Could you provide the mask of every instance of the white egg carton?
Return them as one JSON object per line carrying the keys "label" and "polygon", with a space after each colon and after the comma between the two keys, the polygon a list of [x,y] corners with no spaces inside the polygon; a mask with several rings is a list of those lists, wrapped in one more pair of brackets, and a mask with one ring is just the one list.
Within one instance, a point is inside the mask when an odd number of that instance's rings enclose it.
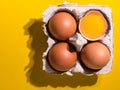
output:
{"label": "white egg carton", "polygon": [[[82,18],[83,14],[87,11],[91,9],[94,9],[101,10],[107,17],[110,25],[109,32],[105,35],[106,36],[100,39],[103,43],[107,45],[110,50],[111,53],[109,62],[108,62],[106,66],[104,66],[101,70],[94,72],[88,71],[90,70],[85,70],[85,69],[80,63],[78,59],[77,62],[75,66],[76,67],[74,67],[69,70],[65,72],[61,73],[60,74],[63,74],[72,75],[72,72],[78,72],[86,75],[99,74],[105,74],[109,72],[109,70],[110,72],[112,68],[113,56],[113,27],[111,9],[109,7],[96,5],[89,5],[85,6],[76,4],[70,4],[66,2],[65,3],[57,6],[50,6],[44,11],[43,16],[44,25],[43,28],[44,26],[44,31],[45,35],[49,36],[48,37],[48,41],[47,39],[48,46],[47,50],[43,53],[43,57],[42,62],[43,60],[43,70],[44,70],[49,73],[51,73],[58,74],[60,73],[58,72],[53,70],[49,65],[46,59],[47,57],[48,52],[49,50],[52,46],[52,45],[56,43],[56,41],[50,37],[48,33],[47,32],[46,25],[51,17],[52,17],[57,10],[62,9],[68,9],[76,13],[79,17],[80,18]],[[69,42],[73,44],[77,49],[77,51],[80,51],[83,45],[84,45],[88,42],[87,39],[83,38],[81,34],[77,32],[75,35],[69,38]]]}

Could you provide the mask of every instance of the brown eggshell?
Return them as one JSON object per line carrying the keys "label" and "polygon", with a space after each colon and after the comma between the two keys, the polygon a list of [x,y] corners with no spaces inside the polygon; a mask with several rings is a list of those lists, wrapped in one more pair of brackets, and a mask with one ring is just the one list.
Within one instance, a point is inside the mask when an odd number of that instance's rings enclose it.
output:
{"label": "brown eggshell", "polygon": [[75,50],[67,43],[63,42],[59,43],[58,43],[53,46],[50,50],[48,54],[48,59],[51,66],[52,67],[56,70],[61,71],[66,71],[73,67],[75,65],[77,58],[77,54]]}
{"label": "brown eggshell", "polygon": [[57,12],[56,14],[52,16],[52,17],[49,21],[48,26],[50,34],[56,39],[59,40],[65,40],[74,35],[76,31],[77,25],[75,18],[69,13],[67,12]]}
{"label": "brown eggshell", "polygon": [[104,67],[108,62],[110,58],[110,52],[108,48],[106,48],[108,47],[103,44],[99,42],[93,42],[91,43],[90,43],[83,47],[83,49],[81,51],[81,59],[84,65],[89,68],[92,69],[100,69]]}

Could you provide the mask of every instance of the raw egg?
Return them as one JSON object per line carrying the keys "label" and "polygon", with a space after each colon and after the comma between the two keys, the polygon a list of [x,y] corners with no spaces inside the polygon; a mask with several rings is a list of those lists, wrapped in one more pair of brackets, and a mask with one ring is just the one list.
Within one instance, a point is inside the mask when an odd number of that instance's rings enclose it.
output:
{"label": "raw egg", "polygon": [[108,24],[107,20],[104,16],[103,13],[97,10],[91,10],[87,12],[81,19],[79,25],[79,30],[83,37],[85,37],[87,39],[92,40],[96,40],[104,36],[108,28]]}
{"label": "raw egg", "polygon": [[110,51],[107,46],[103,44],[100,42],[93,42],[91,43],[87,43],[89,44],[85,45],[81,51],[81,56],[80,54],[81,58],[81,59],[84,65],[89,68],[92,69],[96,70],[99,69],[103,68],[108,62],[110,58]]}
{"label": "raw egg", "polygon": [[48,25],[49,31],[49,32],[55,39],[60,40],[65,40],[74,35],[76,31],[77,25],[75,18],[69,13],[67,12],[58,12],[54,15],[53,15],[49,21]]}
{"label": "raw egg", "polygon": [[73,67],[76,63],[77,58],[77,54],[74,47],[69,44],[65,42],[61,42],[56,44],[50,49],[50,50],[48,54],[48,59],[49,63],[51,66],[53,68],[58,71],[66,71]]}

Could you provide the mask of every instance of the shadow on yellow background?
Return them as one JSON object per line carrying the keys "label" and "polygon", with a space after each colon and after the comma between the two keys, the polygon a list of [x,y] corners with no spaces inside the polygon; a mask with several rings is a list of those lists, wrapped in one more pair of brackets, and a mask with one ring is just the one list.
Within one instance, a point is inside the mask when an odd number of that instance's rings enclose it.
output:
{"label": "shadow on yellow background", "polygon": [[42,55],[45,50],[46,50],[48,45],[47,44],[47,36],[44,34],[43,29],[43,25],[42,18],[38,20],[34,19],[32,19],[24,26],[25,34],[25,35],[29,35],[29,40],[27,41],[27,45],[30,50],[30,52],[28,56],[30,61],[29,60],[29,65],[25,67],[25,71],[26,69],[27,71],[26,75],[27,79],[32,85],[40,87],[48,86],[49,85],[53,87],[61,87],[68,86],[74,88],[78,86],[89,86],[94,85],[97,81],[98,76],[96,75],[90,76],[86,76],[80,73],[74,73],[74,75],[72,77],[67,75],[61,75],[49,74],[42,70]]}

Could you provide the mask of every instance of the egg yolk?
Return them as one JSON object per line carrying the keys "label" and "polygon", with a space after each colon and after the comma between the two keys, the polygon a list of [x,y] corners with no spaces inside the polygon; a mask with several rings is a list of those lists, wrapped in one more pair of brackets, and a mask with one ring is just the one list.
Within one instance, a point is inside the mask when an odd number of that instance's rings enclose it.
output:
{"label": "egg yolk", "polygon": [[88,39],[97,39],[104,35],[107,29],[108,25],[108,24],[105,18],[101,12],[96,10],[92,10],[92,11],[87,12],[85,16],[81,19],[79,26],[79,29],[82,35]]}

